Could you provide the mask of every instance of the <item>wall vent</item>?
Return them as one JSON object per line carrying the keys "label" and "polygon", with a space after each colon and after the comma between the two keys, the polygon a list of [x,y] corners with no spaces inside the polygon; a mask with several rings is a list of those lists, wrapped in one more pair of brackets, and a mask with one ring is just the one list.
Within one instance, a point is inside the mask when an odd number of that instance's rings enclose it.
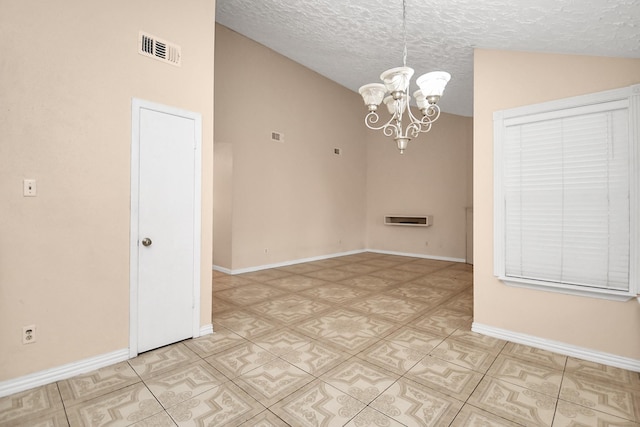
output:
{"label": "wall vent", "polygon": [[271,134],[271,140],[276,142],[280,142],[283,143],[284,141],[284,134],[281,132],[276,131],[272,131]]}
{"label": "wall vent", "polygon": [[384,225],[411,226],[416,226],[427,227],[433,225],[433,215],[389,215],[384,217]]}
{"label": "wall vent", "polygon": [[181,50],[180,46],[173,44],[141,31],[139,34],[138,45],[138,52],[142,55],[150,57],[173,65],[180,66],[181,64]]}

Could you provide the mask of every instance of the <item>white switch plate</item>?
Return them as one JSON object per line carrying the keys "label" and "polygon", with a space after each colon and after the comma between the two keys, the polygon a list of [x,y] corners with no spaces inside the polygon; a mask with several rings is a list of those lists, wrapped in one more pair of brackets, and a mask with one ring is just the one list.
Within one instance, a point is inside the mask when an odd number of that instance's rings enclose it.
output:
{"label": "white switch plate", "polygon": [[23,184],[23,196],[28,197],[35,197],[37,194],[36,180],[34,179],[24,179]]}

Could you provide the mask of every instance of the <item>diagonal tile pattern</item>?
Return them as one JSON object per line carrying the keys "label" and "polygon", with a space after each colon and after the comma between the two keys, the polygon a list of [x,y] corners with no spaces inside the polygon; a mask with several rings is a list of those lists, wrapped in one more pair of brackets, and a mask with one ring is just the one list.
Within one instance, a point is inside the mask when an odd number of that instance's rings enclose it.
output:
{"label": "diagonal tile pattern", "polygon": [[399,375],[395,375],[376,366],[359,359],[353,358],[320,377],[326,383],[349,395],[363,403],[368,404],[385,390],[399,378]]}
{"label": "diagonal tile pattern", "polygon": [[576,377],[571,374],[567,374],[563,379],[560,395],[561,399],[581,406],[585,406],[597,411],[603,412],[636,422],[640,422],[640,390],[631,390],[625,389],[611,382],[607,383],[588,378],[582,378]]}
{"label": "diagonal tile pattern", "polygon": [[19,425],[17,420],[24,420],[26,426],[33,420],[63,411],[64,408],[57,383],[44,386],[11,395],[6,397],[0,398],[0,426],[9,425]]}
{"label": "diagonal tile pattern", "polygon": [[124,362],[113,365],[85,374],[76,376],[70,379],[58,382],[61,395],[66,405],[71,405],[97,397],[133,384],[139,382],[138,374],[134,371],[128,363]]}
{"label": "diagonal tile pattern", "polygon": [[196,396],[191,399],[169,408],[167,412],[179,426],[201,426],[238,425],[246,421],[264,410],[260,404],[234,384],[231,381]]}
{"label": "diagonal tile pattern", "polygon": [[511,421],[522,425],[543,426],[548,426],[552,425],[557,399],[541,393],[503,381],[486,376],[468,400],[469,404],[507,419]]}
{"label": "diagonal tile pattern", "polygon": [[360,351],[376,342],[378,338],[385,335],[393,330],[397,326],[389,321],[361,314],[357,312],[344,308],[337,308],[337,309],[297,325],[296,329],[310,337],[317,337],[323,341],[327,341],[346,352],[355,353]]}
{"label": "diagonal tile pattern", "polygon": [[563,374],[558,370],[502,355],[499,355],[488,373],[492,377],[542,393],[553,397],[557,397],[559,392]]}
{"label": "diagonal tile pattern", "polygon": [[[322,288],[330,283],[318,279],[312,278],[301,275],[292,275],[268,281],[266,283],[271,286],[287,292],[296,292],[308,289]],[[314,272],[314,269],[310,270]]]}
{"label": "diagonal tile pattern", "polygon": [[163,412],[163,408],[144,384],[138,383],[83,403],[71,406],[66,410],[70,426],[127,426]]}
{"label": "diagonal tile pattern", "polygon": [[428,305],[383,294],[378,294],[360,300],[351,304],[351,308],[367,315],[372,315],[396,322],[405,322],[418,316],[428,308]]}
{"label": "diagonal tile pattern", "polygon": [[489,349],[479,348],[462,343],[452,339],[447,338],[441,343],[430,353],[433,357],[450,362],[459,366],[482,373],[486,372],[493,362],[498,352],[493,349]]}
{"label": "diagonal tile pattern", "polygon": [[145,382],[147,386],[161,404],[166,408],[173,406],[184,401],[188,400],[229,380],[221,374],[221,373],[203,360],[190,365],[184,366],[168,372],[164,374],[156,376]]}
{"label": "diagonal tile pattern", "polygon": [[365,408],[365,404],[333,387],[319,380],[315,381],[287,397],[270,408],[272,411],[291,426],[329,426],[336,425],[340,426],[345,424]]}
{"label": "diagonal tile pattern", "polygon": [[318,341],[313,341],[305,345],[287,353],[282,356],[283,359],[297,367],[317,377],[328,370],[343,362],[351,356]]}
{"label": "diagonal tile pattern", "polygon": [[277,357],[265,349],[257,345],[247,341],[246,343],[226,351],[217,354],[205,359],[209,363],[214,366],[230,379],[234,379],[273,360]]}
{"label": "diagonal tile pattern", "polygon": [[449,425],[462,406],[462,402],[444,395],[427,387],[403,378],[397,381],[369,406],[375,409],[407,426],[434,426]]}
{"label": "diagonal tile pattern", "polygon": [[332,304],[344,304],[350,301],[358,300],[370,294],[371,292],[365,289],[327,282],[326,286],[312,288],[307,290],[302,293],[306,297],[326,302]]}
{"label": "diagonal tile pattern", "polygon": [[252,396],[265,406],[269,406],[287,396],[315,379],[313,376],[298,368],[283,359],[277,358],[237,378],[235,382]]}
{"label": "diagonal tile pattern", "polygon": [[369,361],[381,367],[399,375],[404,375],[428,353],[412,348],[403,346],[395,342],[382,340],[357,355],[358,358]]}
{"label": "diagonal tile pattern", "polygon": [[332,306],[297,294],[291,294],[277,298],[272,299],[249,307],[252,311],[288,325],[293,325],[318,313],[328,310]]}
{"label": "diagonal tile pattern", "polygon": [[482,374],[473,371],[455,364],[430,356],[426,356],[407,373],[405,377],[430,388],[464,401],[469,397],[482,378]]}
{"label": "diagonal tile pattern", "polygon": [[160,348],[146,353],[130,361],[129,363],[139,376],[144,379],[169,371],[181,365],[191,363],[198,360],[198,356],[183,343],[179,343],[174,345]]}
{"label": "diagonal tile pattern", "polygon": [[386,427],[405,426],[551,426],[555,427],[614,426],[640,427],[640,374],[477,334],[470,330],[473,314],[473,267],[453,262],[369,253],[358,254],[232,276],[215,271],[213,277],[213,334],[153,350],[128,361],[0,399],[0,427],[89,426],[183,427],[188,426],[302,427],[309,426]]}

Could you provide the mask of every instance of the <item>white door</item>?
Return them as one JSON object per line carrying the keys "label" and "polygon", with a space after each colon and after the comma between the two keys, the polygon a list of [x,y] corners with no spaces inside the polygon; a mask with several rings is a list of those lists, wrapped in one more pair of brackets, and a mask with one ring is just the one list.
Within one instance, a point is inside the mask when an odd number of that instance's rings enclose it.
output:
{"label": "white door", "polygon": [[131,355],[199,335],[200,243],[200,165],[201,117],[197,114],[134,99],[132,105],[132,134],[131,273]]}

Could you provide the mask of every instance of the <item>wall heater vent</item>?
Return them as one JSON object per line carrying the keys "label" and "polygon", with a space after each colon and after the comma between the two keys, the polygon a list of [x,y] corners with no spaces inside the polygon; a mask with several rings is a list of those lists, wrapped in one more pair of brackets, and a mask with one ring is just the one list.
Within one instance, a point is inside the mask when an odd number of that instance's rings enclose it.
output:
{"label": "wall heater vent", "polygon": [[138,45],[138,52],[143,55],[177,66],[181,66],[181,50],[180,46],[173,44],[141,31],[139,34]]}
{"label": "wall heater vent", "polygon": [[405,226],[414,226],[427,227],[433,225],[433,215],[388,215],[384,217],[384,225]]}

